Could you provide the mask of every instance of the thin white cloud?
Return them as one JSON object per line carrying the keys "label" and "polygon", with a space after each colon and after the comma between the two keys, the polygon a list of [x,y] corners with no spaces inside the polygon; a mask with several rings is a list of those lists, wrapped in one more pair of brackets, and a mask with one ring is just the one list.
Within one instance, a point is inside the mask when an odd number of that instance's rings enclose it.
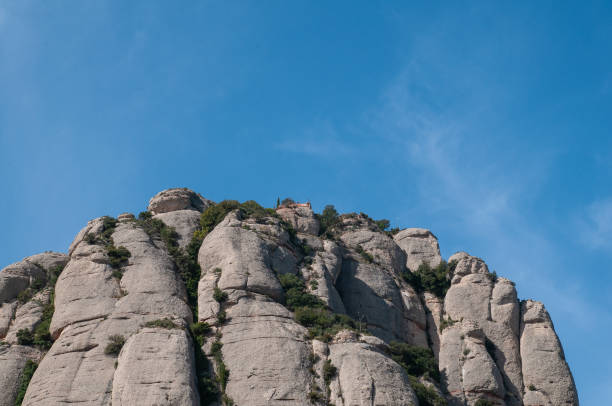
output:
{"label": "thin white cloud", "polygon": [[[585,327],[599,318],[609,320],[598,308],[590,303],[579,282],[574,275],[559,279],[563,266],[563,254],[549,239],[546,229],[534,222],[525,211],[526,202],[535,195],[549,174],[552,158],[534,155],[529,157],[529,151],[508,152],[505,157],[497,155],[495,149],[486,145],[488,138],[479,125],[491,115],[490,90],[484,85],[470,83],[470,97],[467,105],[439,100],[448,96],[445,83],[434,83],[417,67],[421,64],[413,61],[407,64],[405,69],[383,93],[383,103],[366,115],[373,136],[392,143],[393,147],[408,157],[411,175],[417,178],[418,185],[413,201],[421,202],[419,210],[433,217],[442,211],[445,218],[472,239],[482,241],[480,245],[484,252],[470,252],[489,260],[490,269],[502,270],[501,275],[515,280],[520,297],[541,300],[553,310],[553,318],[571,320],[570,325]],[[599,228],[604,234],[612,236],[612,200],[609,205],[597,206],[599,214],[590,216],[601,224]],[[508,165],[516,157],[523,159],[523,165]]]}
{"label": "thin white cloud", "polygon": [[279,150],[292,153],[301,154],[323,158],[335,158],[333,157],[352,155],[358,151],[348,143],[340,141],[335,126],[331,123],[327,121],[316,123],[312,126],[303,130],[299,134],[283,139],[274,146]]}
{"label": "thin white cloud", "polygon": [[577,219],[577,223],[580,230],[581,241],[589,248],[594,249],[602,249],[607,250],[612,249],[612,197],[600,200],[592,203],[586,207],[582,215]]}

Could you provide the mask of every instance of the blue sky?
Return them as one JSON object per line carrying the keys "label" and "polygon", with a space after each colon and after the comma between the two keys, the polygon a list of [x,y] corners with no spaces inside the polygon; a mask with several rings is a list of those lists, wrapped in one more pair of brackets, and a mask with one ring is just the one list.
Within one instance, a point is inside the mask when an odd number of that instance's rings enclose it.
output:
{"label": "blue sky", "polygon": [[3,214],[3,231],[0,235],[0,268],[45,249],[65,251],[75,234],[90,218],[144,210],[150,197],[166,187],[189,187],[212,199],[253,199],[271,207],[279,196],[311,201],[317,211],[330,202],[343,212],[362,211],[376,218],[389,218],[394,226],[430,228],[438,237],[445,257],[461,249],[483,258],[498,274],[516,281],[520,298],[543,300],[551,314],[575,377],[582,405],[607,405],[612,384],[610,268],[612,253],[612,9],[608,2],[446,2],[442,3],[285,1],[247,2],[152,2],[37,2],[0,0],[0,210]]}

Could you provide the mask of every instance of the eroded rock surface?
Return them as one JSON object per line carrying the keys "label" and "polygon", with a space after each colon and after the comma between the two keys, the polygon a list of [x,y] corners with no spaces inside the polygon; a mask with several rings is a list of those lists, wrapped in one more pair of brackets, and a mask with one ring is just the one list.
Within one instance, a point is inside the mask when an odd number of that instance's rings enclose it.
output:
{"label": "eroded rock surface", "polygon": [[276,209],[276,213],[282,217],[286,221],[290,223],[296,231],[309,234],[316,235],[319,233],[320,225],[310,206],[291,206],[289,207],[280,207]]}
{"label": "eroded rock surface", "polygon": [[[216,406],[225,398],[239,405],[305,405],[330,403],[339,406],[419,405],[414,387],[445,397],[449,405],[473,406],[482,399],[499,406],[578,405],[575,385],[548,312],[538,301],[519,301],[513,282],[490,273],[485,261],[461,251],[447,260],[457,262],[446,280],[450,287],[441,298],[412,281],[410,273],[426,262],[433,267],[443,262],[436,237],[426,229],[409,228],[394,234],[384,232],[366,214],[343,214],[319,237],[319,219],[308,206],[293,206],[251,215],[239,209],[229,213],[205,236],[197,255],[199,279],[196,305],[186,299],[196,296],[184,286],[185,258],[169,252],[161,238],[147,234],[132,214],[121,214],[116,222],[103,218],[92,220],[78,233],[66,254],[42,253],[6,267],[0,274],[0,389],[0,405],[13,405],[22,370],[29,359],[40,363],[28,387],[23,405],[64,405],[71,402],[86,405],[200,405],[199,380],[207,375],[220,392]],[[185,249],[200,226],[200,213],[213,203],[188,189],[168,189],[152,197],[148,209],[155,218],[176,229],[178,246]],[[442,376],[439,383],[423,374],[412,378],[392,357],[393,341],[432,350]],[[55,341],[50,348],[18,345],[18,330],[37,331],[45,310],[48,315],[52,296],[55,309],[49,330]],[[289,277],[283,274],[293,274],[303,282],[300,293],[316,306],[298,316],[286,302],[297,293],[285,291]],[[320,332],[309,328],[335,313],[347,324]],[[125,247],[131,256],[111,267],[110,247]],[[201,324],[203,337],[187,331],[196,313]],[[125,344],[110,352],[111,335],[123,337]],[[200,352],[207,355],[210,369],[195,361]],[[64,266],[54,289],[49,281]],[[213,378],[228,370],[223,380]]]}
{"label": "eroded rock surface", "polygon": [[525,406],[546,405],[578,405],[577,394],[573,378],[565,359],[562,347],[555,333],[551,319],[543,304],[532,300],[528,300],[521,303],[521,325],[520,348],[522,360],[522,369],[525,385],[525,394],[523,400]]}
{"label": "eroded rock surface", "polygon": [[159,193],[152,198],[149,203],[148,209],[153,215],[180,210],[193,210],[201,212],[211,205],[211,201],[188,189],[184,188],[174,188],[165,190]]}
{"label": "eroded rock surface", "polygon": [[416,271],[422,263],[426,263],[433,267],[437,266],[442,260],[437,238],[428,230],[420,228],[408,228],[401,231],[394,236],[394,239],[397,244],[406,254],[407,259],[406,266],[412,271]]}
{"label": "eroded rock surface", "polygon": [[[112,235],[115,245],[126,247],[132,255],[121,270],[123,275],[120,279],[114,276],[104,247],[98,244],[91,244],[81,238],[85,233],[80,232],[73,246],[70,260],[57,282],[55,293],[55,311],[51,324],[51,333],[57,339],[41,363],[32,380],[23,405],[50,405],[74,402],[95,405],[110,404],[114,385],[130,385],[120,381],[114,382],[116,356],[105,354],[104,350],[110,341],[109,336],[118,335],[127,338],[140,331],[145,322],[169,317],[184,326],[191,322],[191,312],[186,303],[185,291],[172,261],[158,240],[154,240],[132,221],[118,224]],[[195,382],[191,369],[185,369],[176,377],[178,382]],[[145,372],[152,376],[158,376],[158,387],[164,380],[164,367]],[[86,227],[87,234],[98,228],[99,220],[95,220]],[[127,357],[124,368],[140,368],[142,364],[130,366],[131,357]],[[120,396],[124,404],[134,404]]]}

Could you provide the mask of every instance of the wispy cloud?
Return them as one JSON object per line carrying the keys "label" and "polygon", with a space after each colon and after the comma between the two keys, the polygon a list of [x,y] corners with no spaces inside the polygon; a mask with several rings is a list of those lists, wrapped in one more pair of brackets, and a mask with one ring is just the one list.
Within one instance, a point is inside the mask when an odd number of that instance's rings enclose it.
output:
{"label": "wispy cloud", "polygon": [[277,143],[275,147],[281,151],[312,156],[322,158],[334,158],[340,156],[348,156],[356,153],[357,149],[348,143],[340,140],[336,127],[330,121],[324,121],[316,123],[310,127],[304,129],[299,133],[286,138]]}
{"label": "wispy cloud", "polygon": [[[381,104],[366,114],[368,126],[373,136],[390,143],[397,154],[408,156],[407,164],[417,179],[418,190],[413,200],[421,202],[418,210],[434,218],[440,214],[473,241],[479,241],[480,252],[470,252],[488,260],[492,269],[497,269],[518,283],[519,296],[543,301],[554,311],[552,316],[570,320],[574,326],[587,326],[598,318],[610,319],[589,302],[580,282],[574,275],[559,278],[563,263],[562,254],[552,242],[545,227],[535,222],[525,208],[532,197],[537,195],[550,174],[555,151],[549,156],[519,148],[515,151],[498,151],[486,130],[500,124],[495,116],[494,108],[503,109],[501,105],[491,107],[491,91],[486,80],[482,83],[465,82],[448,95],[447,88],[458,85],[439,82],[426,73],[417,55],[384,91]],[[608,203],[596,206],[590,211],[592,220],[598,222],[603,242],[607,236],[612,237],[612,200]],[[462,99],[457,94],[464,94],[464,86],[469,86],[469,98]],[[438,69],[434,61],[429,60],[426,65],[431,69]],[[455,74],[470,76],[467,72],[459,71]],[[438,64],[446,65],[443,57]],[[520,158],[522,165],[516,165]]]}
{"label": "wispy cloud", "polygon": [[581,240],[588,248],[595,249],[612,249],[612,197],[593,202],[585,208],[583,213],[576,219],[580,232]]}

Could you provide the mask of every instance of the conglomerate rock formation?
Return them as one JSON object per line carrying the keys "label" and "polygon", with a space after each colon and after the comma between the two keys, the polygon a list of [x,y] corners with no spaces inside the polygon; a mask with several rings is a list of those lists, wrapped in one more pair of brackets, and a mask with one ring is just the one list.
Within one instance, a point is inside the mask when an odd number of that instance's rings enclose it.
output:
{"label": "conglomerate rock formation", "polygon": [[157,194],[138,218],[131,214],[93,219],[77,235],[66,254],[45,252],[6,267],[0,274],[0,405],[208,405],[477,405],[579,405],[574,382],[550,317],[542,304],[531,300],[519,301],[513,282],[490,273],[485,262],[462,251],[443,261],[436,237],[430,231],[416,228],[386,231],[387,226],[362,214],[337,215],[333,209],[316,216],[309,206],[290,203],[271,210],[251,202],[213,202],[187,189],[170,189]]}

